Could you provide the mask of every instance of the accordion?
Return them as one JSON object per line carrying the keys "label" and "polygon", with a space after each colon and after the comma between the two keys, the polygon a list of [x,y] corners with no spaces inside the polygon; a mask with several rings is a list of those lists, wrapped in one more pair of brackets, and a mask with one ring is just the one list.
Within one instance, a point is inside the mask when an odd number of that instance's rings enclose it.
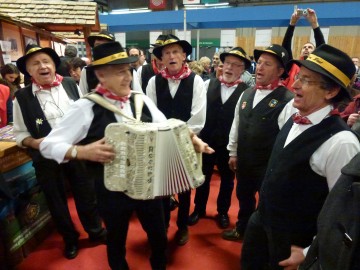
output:
{"label": "accordion", "polygon": [[145,200],[161,196],[167,196],[195,188],[201,185],[204,181],[204,177],[201,166],[201,154],[196,153],[190,137],[188,128],[185,122],[175,119],[170,119],[161,123],[128,122],[124,123],[113,123],[107,126],[105,133],[106,142],[114,146],[116,157],[112,162],[104,164],[104,182],[107,189],[113,191],[119,191],[123,192],[131,198]]}

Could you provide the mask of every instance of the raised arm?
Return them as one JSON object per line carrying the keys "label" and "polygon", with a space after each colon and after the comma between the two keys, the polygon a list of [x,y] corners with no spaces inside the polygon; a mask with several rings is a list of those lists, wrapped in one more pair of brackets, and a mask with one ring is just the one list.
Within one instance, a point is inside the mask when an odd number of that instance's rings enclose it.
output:
{"label": "raised arm", "polygon": [[291,16],[290,23],[288,27],[283,40],[282,45],[288,52],[289,56],[289,60],[291,60],[293,59],[292,50],[292,39],[297,21],[301,18],[297,14],[297,12],[294,12]]}
{"label": "raised arm", "polygon": [[322,32],[320,28],[315,10],[311,9],[307,9],[308,13],[308,14],[306,17],[306,18],[310,24],[314,32],[314,36],[316,44],[316,47],[321,46],[319,45],[325,44],[325,40]]}

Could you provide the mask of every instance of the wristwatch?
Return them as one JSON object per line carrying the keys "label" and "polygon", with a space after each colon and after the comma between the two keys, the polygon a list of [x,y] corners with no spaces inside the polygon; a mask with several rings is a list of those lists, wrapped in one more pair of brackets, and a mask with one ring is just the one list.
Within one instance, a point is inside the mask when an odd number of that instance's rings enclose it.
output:
{"label": "wristwatch", "polygon": [[77,146],[76,145],[72,147],[71,153],[71,157],[74,159],[76,159],[78,153],[77,150]]}

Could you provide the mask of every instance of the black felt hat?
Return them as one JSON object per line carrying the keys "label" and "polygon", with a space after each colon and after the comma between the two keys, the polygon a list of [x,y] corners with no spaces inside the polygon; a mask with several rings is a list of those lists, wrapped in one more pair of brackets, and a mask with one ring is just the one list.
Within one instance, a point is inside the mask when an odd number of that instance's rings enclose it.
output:
{"label": "black felt hat", "polygon": [[157,47],[163,45],[163,44],[167,37],[167,35],[164,35],[162,34],[158,36],[155,42],[156,43],[150,44],[150,45],[154,47]]}
{"label": "black felt hat", "polygon": [[87,39],[88,44],[92,47],[94,47],[95,40],[100,39],[112,41],[115,41],[115,35],[105,30],[103,30],[99,32],[100,33],[91,34]]}
{"label": "black felt hat", "polygon": [[28,58],[35,54],[40,52],[48,54],[53,60],[55,64],[55,67],[58,67],[60,64],[60,59],[56,51],[51,48],[47,47],[43,48],[36,44],[28,44],[25,49],[25,55],[19,58],[16,62],[17,68],[18,66],[19,71],[25,75],[30,77],[30,74],[27,72],[26,67],[26,62]]}
{"label": "black felt hat", "polygon": [[101,44],[93,48],[93,59],[94,59],[90,65],[86,68],[95,69],[101,66],[108,65],[129,64],[137,61],[139,57],[135,56],[128,56],[127,52],[126,51],[121,45],[119,42],[109,42],[107,43]]}
{"label": "black felt hat", "polygon": [[342,90],[339,94],[342,94],[348,97],[351,97],[347,89],[356,71],[356,70],[351,58],[344,52],[336,48],[326,44],[323,44],[318,47],[308,56],[306,60],[293,60],[289,63],[294,63],[299,66],[303,66],[310,70],[320,74],[330,79],[340,86]]}
{"label": "black felt hat", "polygon": [[179,44],[183,49],[187,56],[189,56],[192,52],[192,46],[185,40],[181,40],[177,37],[173,35],[170,34],[165,36],[164,40],[159,42],[160,44],[153,49],[153,53],[157,58],[161,59],[162,57],[162,49],[167,46],[170,45],[175,44]]}
{"label": "black felt hat", "polygon": [[225,52],[220,54],[220,59],[224,64],[225,58],[225,57],[231,55],[239,58],[243,61],[245,62],[245,69],[247,69],[251,66],[251,62],[247,57],[246,53],[245,52],[241,47],[233,47],[229,52]]}
{"label": "black felt hat", "polygon": [[275,44],[271,45],[264,50],[260,50],[256,49],[254,51],[254,55],[255,61],[259,61],[258,60],[261,54],[266,53],[268,53],[274,55],[279,61],[283,67],[284,69],[284,73],[280,76],[283,78],[287,78],[288,76],[288,74],[286,70],[286,66],[289,58],[287,50],[283,47],[279,45]]}

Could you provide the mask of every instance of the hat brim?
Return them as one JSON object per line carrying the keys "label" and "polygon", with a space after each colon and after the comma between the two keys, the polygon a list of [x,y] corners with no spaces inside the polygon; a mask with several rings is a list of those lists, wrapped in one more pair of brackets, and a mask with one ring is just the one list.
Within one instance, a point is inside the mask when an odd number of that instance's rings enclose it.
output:
{"label": "hat brim", "polygon": [[16,62],[17,67],[21,73],[22,73],[26,76],[32,77],[31,76],[27,71],[26,68],[26,61],[32,56],[38,53],[45,53],[49,55],[51,57],[55,64],[55,67],[58,68],[58,65],[59,67],[61,61],[59,56],[58,55],[53,49],[49,48],[43,48],[30,53],[25,55],[19,58]]}
{"label": "hat brim", "polygon": [[282,75],[281,74],[281,78],[285,79],[289,77],[288,72],[287,74],[287,69],[281,58],[275,53],[273,53],[270,51],[261,50],[255,49],[254,52],[254,58],[256,63],[261,55],[261,54],[266,53],[270,54],[277,58],[281,64],[284,69],[284,71]]}
{"label": "hat brim", "polygon": [[167,46],[175,44],[179,44],[183,49],[187,56],[191,55],[192,51],[192,47],[191,44],[184,40],[178,40],[180,41],[169,43],[164,45],[158,46],[153,49],[153,53],[158,59],[162,59],[162,49]]}
{"label": "hat brim", "polygon": [[91,64],[86,67],[89,69],[95,69],[104,66],[109,65],[113,65],[128,64],[136,62],[139,58],[136,56],[130,56],[126,58],[117,59],[113,61],[102,64],[96,64],[98,65]]}
{"label": "hat brim", "polygon": [[106,36],[107,35],[93,35],[88,37],[87,41],[91,48],[92,47],[93,49],[95,41],[96,40],[103,40],[114,41],[114,39]]}
{"label": "hat brim", "polygon": [[303,66],[308,69],[312,71],[320,74],[328,78],[333,81],[341,87],[344,96],[345,95],[349,98],[351,99],[351,96],[348,90],[347,91],[347,86],[342,83],[339,79],[334,76],[329,72],[320,66],[313,62],[305,60],[293,60],[289,61],[290,66],[291,64],[295,64],[299,66],[299,67]]}
{"label": "hat brim", "polygon": [[251,61],[249,59],[241,57],[241,56],[235,54],[229,53],[221,53],[220,55],[220,59],[224,64],[225,58],[225,57],[231,55],[229,56],[234,56],[239,58],[240,59],[245,62],[245,69],[246,69],[250,68],[251,64]]}

